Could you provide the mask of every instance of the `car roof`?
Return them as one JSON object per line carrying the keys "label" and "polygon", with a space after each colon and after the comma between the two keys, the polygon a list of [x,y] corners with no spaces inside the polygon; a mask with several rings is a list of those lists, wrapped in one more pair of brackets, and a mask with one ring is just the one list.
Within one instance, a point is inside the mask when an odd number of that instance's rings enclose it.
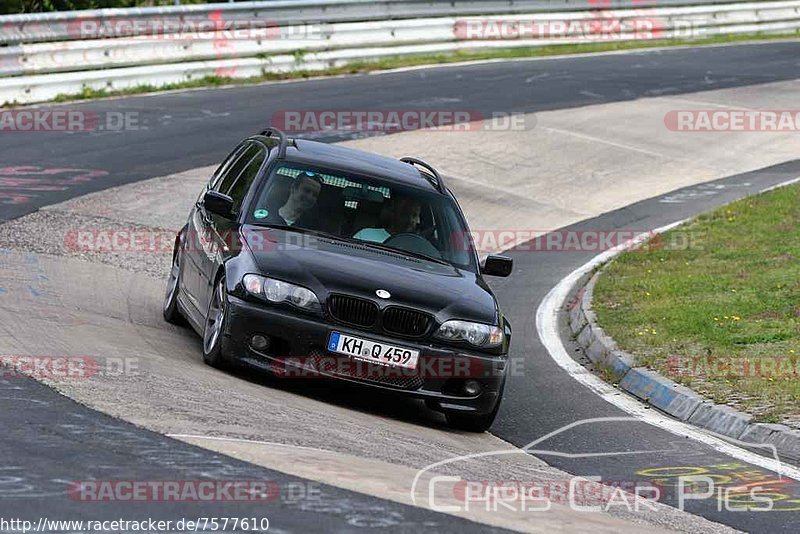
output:
{"label": "car roof", "polygon": [[421,171],[413,165],[388,157],[369,152],[337,145],[302,139],[293,139],[287,146],[285,160],[313,165],[396,182],[428,191],[439,192],[434,185],[422,175]]}

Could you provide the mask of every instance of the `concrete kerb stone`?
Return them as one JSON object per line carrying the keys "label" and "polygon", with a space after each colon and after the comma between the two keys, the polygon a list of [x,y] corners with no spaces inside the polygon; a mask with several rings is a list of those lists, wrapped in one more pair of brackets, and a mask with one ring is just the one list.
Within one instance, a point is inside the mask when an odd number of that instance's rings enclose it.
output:
{"label": "concrete kerb stone", "polygon": [[586,285],[591,280],[592,274],[591,272],[582,276],[579,280],[576,285],[578,289],[576,293],[570,301],[567,307],[569,314],[570,324],[570,328],[574,335],[578,335],[588,323],[584,310],[585,306],[583,304],[582,298]]}
{"label": "concrete kerb stone", "polygon": [[595,314],[591,306],[594,288],[599,275],[599,271],[592,275],[588,282],[580,292],[579,301],[583,319],[585,324],[578,336],[578,342],[583,348],[587,356],[592,362],[603,366],[611,372],[617,381],[622,379],[631,367],[633,363],[633,357],[619,349],[613,339],[605,333],[599,325]]}
{"label": "concrete kerb stone", "polygon": [[775,424],[759,423],[749,424],[740,437],[742,441],[765,444],[770,442],[771,438],[774,434],[792,430],[785,425]]}
{"label": "concrete kerb stone", "polygon": [[657,373],[641,367],[634,367],[628,372],[620,383],[620,387],[651,405],[683,421],[688,420],[702,403],[703,399],[691,390],[663,377]]}
{"label": "concrete kerb stone", "polygon": [[583,313],[583,309],[578,302],[574,302],[570,304],[571,307],[569,312],[570,320],[570,328],[573,333],[579,333],[583,328],[587,324],[585,316]]}
{"label": "concrete kerb stone", "polygon": [[570,328],[587,357],[594,363],[604,367],[611,373],[621,389],[633,395],[652,406],[678,419],[721,435],[730,437],[740,441],[759,445],[768,444],[774,445],[780,457],[800,461],[800,432],[781,425],[752,423],[752,416],[736,410],[728,406],[714,404],[693,391],[651,370],[635,366],[635,357],[619,349],[614,340],[602,330],[591,307],[594,287],[601,273],[599,269],[580,280],[576,286],[577,290],[569,309]]}
{"label": "concrete kerb stone", "polygon": [[587,324],[577,335],[577,340],[581,347],[585,349],[591,344],[594,339],[592,332],[593,328],[591,324]]}
{"label": "concrete kerb stone", "polygon": [[726,405],[717,405],[710,403],[702,403],[689,418],[689,422],[695,425],[732,438],[739,439],[743,434],[752,419],[752,416],[736,410]]}
{"label": "concrete kerb stone", "polygon": [[595,336],[588,346],[584,348],[586,355],[593,363],[604,362],[608,354],[607,346],[601,341],[599,332],[597,332]]}
{"label": "concrete kerb stone", "polygon": [[795,461],[800,461],[800,430],[787,429],[774,432],[767,438],[767,442],[774,445],[781,456],[790,458]]}

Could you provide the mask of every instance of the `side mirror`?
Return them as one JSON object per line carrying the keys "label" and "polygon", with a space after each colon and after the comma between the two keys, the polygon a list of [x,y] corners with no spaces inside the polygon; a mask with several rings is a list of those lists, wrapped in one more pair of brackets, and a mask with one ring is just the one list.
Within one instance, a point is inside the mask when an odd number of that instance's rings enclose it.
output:
{"label": "side mirror", "polygon": [[513,260],[509,257],[497,255],[489,255],[486,259],[481,269],[482,274],[494,276],[506,277],[511,274],[513,267]]}
{"label": "side mirror", "polygon": [[205,209],[209,212],[225,218],[232,218],[233,202],[232,198],[216,191],[210,190],[205,193],[203,202]]}

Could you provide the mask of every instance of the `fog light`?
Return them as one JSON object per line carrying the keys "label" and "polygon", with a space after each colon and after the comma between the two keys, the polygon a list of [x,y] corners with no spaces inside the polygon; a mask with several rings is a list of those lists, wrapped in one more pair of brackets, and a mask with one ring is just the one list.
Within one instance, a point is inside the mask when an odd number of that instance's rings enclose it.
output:
{"label": "fog light", "polygon": [[252,336],[250,340],[250,344],[252,348],[258,351],[263,351],[269,348],[270,344],[269,338],[262,335],[257,334]]}
{"label": "fog light", "polygon": [[475,380],[466,380],[463,385],[463,389],[464,393],[470,396],[474,396],[478,395],[481,391],[481,387],[480,383]]}

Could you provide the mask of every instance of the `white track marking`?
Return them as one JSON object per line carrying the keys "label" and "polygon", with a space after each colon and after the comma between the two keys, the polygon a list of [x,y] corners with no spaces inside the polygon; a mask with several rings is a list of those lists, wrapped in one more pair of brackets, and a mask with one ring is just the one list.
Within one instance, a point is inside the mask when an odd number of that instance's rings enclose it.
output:
{"label": "white track marking", "polygon": [[754,111],[758,111],[758,109],[734,104],[729,104],[693,99],[689,99],[667,95],[663,97],[673,102],[696,106],[701,106],[729,110],[733,109],[737,110]]}
{"label": "white track marking", "polygon": [[625,144],[613,142],[602,138],[576,132],[552,127],[540,126],[540,129],[591,141],[597,143],[603,144],[628,151],[632,151],[656,157],[660,159],[668,159],[666,155],[645,149]]}
{"label": "white track marking", "polygon": [[[739,460],[767,469],[796,480],[800,480],[800,469],[771,458],[765,457],[736,446],[721,438],[693,426],[672,418],[654,410],[646,408],[644,404],[633,397],[622,393],[590,372],[570,356],[560,337],[558,321],[559,312],[574,286],[580,278],[597,266],[620,254],[623,250],[609,250],[597,256],[562,279],[543,299],[536,312],[536,326],[540,339],[554,361],[574,379],[594,392],[604,400],[639,419],[643,422],[677,435],[695,440],[705,444],[717,451]],[[656,233],[663,233],[689,220],[685,219],[653,230]],[[799,177],[764,189],[760,193],[800,182]],[[652,234],[643,234],[640,240]],[[637,244],[634,239],[629,246]]]}

